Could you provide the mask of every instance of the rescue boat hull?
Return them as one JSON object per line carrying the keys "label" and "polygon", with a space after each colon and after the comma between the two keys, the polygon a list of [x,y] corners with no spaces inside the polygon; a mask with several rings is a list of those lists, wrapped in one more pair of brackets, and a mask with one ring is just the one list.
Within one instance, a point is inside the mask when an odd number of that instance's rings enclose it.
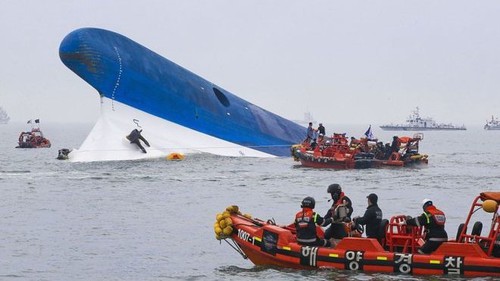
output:
{"label": "rescue boat hull", "polygon": [[441,275],[475,277],[482,276],[500,276],[500,258],[488,257],[479,245],[453,242],[445,242],[431,255],[418,254],[389,251],[377,239],[369,238],[358,238],[350,237],[342,239],[338,245],[334,248],[302,246],[297,243],[294,234],[288,229],[256,219],[250,219],[237,214],[232,214],[231,218],[233,226],[232,234],[227,238],[233,240],[241,250],[255,265],[264,266],[274,266],[297,269],[307,269],[330,268],[342,270],[417,275]]}

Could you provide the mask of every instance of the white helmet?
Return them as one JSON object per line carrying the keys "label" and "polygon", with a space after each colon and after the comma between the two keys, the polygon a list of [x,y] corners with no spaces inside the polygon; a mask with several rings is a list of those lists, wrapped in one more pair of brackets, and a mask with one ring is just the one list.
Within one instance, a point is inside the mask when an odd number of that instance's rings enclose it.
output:
{"label": "white helmet", "polygon": [[426,198],[422,200],[422,206],[431,205],[433,204],[432,200],[427,198]]}

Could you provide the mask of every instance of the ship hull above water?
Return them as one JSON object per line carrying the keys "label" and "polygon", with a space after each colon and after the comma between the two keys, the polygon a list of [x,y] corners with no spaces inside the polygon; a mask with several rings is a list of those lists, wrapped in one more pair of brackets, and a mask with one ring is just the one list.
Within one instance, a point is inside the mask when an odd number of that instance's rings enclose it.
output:
{"label": "ship hull above water", "polygon": [[[302,141],[305,135],[305,128],[249,102],[204,79],[122,35],[107,30],[92,28],[82,28],[69,33],[61,43],[59,52],[62,62],[75,73],[97,90],[101,98],[101,117],[79,150],[74,150],[69,158],[85,161],[140,159],[163,156],[171,152],[204,152],[227,156],[244,156],[261,157],[290,156],[290,145]],[[144,136],[159,135],[148,140],[154,148],[144,154],[132,145],[123,144],[123,137],[136,127],[134,120],[139,120]],[[103,150],[116,151],[108,153]],[[87,155],[83,157],[84,150]]]}

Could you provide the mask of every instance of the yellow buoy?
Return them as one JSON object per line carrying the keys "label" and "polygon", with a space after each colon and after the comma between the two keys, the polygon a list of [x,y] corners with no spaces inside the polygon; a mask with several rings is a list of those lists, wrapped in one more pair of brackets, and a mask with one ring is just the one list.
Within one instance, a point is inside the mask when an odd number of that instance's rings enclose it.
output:
{"label": "yellow buoy", "polygon": [[234,229],[230,226],[226,226],[223,230],[223,234],[228,236],[231,235],[231,234],[233,230]]}
{"label": "yellow buoy", "polygon": [[227,226],[226,221],[227,220],[222,219],[224,220],[219,221],[219,224],[222,229],[223,229]]}
{"label": "yellow buoy", "polygon": [[220,235],[223,231],[223,229],[219,227],[215,227],[214,230],[214,232],[218,235]]}
{"label": "yellow buoy", "polygon": [[169,160],[182,160],[184,159],[184,155],[181,153],[173,152],[175,153],[169,153],[171,154],[167,155],[166,159]]}
{"label": "yellow buoy", "polygon": [[233,205],[228,207],[227,206],[226,211],[227,211],[231,213],[236,213],[240,210],[239,209],[237,205]]}
{"label": "yellow buoy", "polygon": [[224,218],[222,214],[220,213],[216,215],[216,220],[219,221],[223,219]]}
{"label": "yellow buoy", "polygon": [[496,211],[497,209],[497,202],[493,200],[486,200],[482,203],[482,207],[485,212],[492,213]]}

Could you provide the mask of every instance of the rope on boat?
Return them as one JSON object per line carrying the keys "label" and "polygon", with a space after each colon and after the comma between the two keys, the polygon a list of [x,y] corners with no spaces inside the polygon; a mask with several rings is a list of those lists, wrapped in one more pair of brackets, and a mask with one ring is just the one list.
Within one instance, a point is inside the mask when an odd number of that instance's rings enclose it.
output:
{"label": "rope on boat", "polygon": [[232,239],[231,238],[232,243],[228,242],[226,238],[225,239],[221,239],[223,240],[237,252],[245,259],[249,258],[244,254],[244,253],[237,243]]}

